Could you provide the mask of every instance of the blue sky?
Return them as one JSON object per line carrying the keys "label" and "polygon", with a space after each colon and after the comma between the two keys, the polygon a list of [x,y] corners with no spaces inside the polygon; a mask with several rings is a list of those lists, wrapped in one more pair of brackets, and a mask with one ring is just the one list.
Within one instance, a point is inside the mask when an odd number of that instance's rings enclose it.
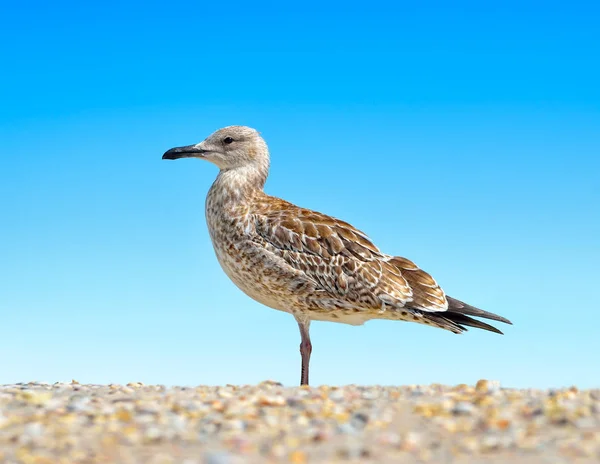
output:
{"label": "blue sky", "polygon": [[597,24],[600,8],[589,2],[502,2],[490,7],[476,2],[442,2],[305,5],[258,3],[141,2],[89,4],[78,2],[5,4],[0,21],[0,64],[0,382],[76,380],[100,383],[137,381],[168,384],[252,383],[271,378],[293,386],[299,381],[299,332],[292,317],[255,304],[228,281],[214,257],[204,220],[204,197],[217,172],[215,167],[195,160],[161,161],[165,149],[200,141],[217,128],[233,124],[249,125],[261,131],[270,146],[273,164],[266,192],[349,221],[366,232],[384,251],[412,259],[436,277],[448,294],[512,319],[503,337],[473,330],[461,336],[412,324],[376,320],[359,327],[317,322],[312,325],[311,381],[315,384],[471,383],[488,377],[513,387],[600,386],[597,364],[600,342],[597,329],[600,249],[600,39]]}

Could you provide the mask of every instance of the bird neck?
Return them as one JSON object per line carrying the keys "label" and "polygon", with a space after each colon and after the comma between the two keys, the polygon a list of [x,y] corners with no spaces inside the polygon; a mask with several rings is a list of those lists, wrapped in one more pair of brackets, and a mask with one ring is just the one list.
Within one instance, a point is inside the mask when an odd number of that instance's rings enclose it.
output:
{"label": "bird neck", "polygon": [[233,168],[221,170],[211,188],[209,194],[215,199],[219,198],[220,202],[225,203],[240,203],[251,199],[258,192],[262,192],[268,175],[269,165],[268,161],[265,163],[255,163]]}

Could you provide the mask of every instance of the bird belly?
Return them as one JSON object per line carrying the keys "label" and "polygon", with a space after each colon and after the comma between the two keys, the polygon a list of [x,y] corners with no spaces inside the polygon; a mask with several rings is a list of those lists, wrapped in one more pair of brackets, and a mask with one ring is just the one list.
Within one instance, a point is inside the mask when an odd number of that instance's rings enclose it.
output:
{"label": "bird belly", "polygon": [[297,303],[289,291],[289,281],[278,269],[256,256],[248,256],[241,250],[237,250],[233,247],[223,247],[218,244],[213,243],[217,258],[223,270],[233,283],[247,295],[256,301],[271,308],[287,312],[294,312]]}
{"label": "bird belly", "polygon": [[247,295],[256,301],[270,308],[294,314],[300,313],[311,320],[342,323],[352,325],[361,325],[370,319],[377,318],[376,311],[349,309],[336,309],[332,307],[328,309],[314,307],[306,304],[306,299],[290,290],[289,285],[289,280],[280,276],[281,270],[274,270],[272,266],[260,265],[255,264],[251,266],[240,264],[240,256],[233,256],[215,246],[216,254],[221,267],[233,283]]}
{"label": "bird belly", "polygon": [[322,311],[312,311],[310,315],[310,319],[316,321],[333,322],[357,326],[362,325],[367,321],[374,318],[370,313],[363,311],[359,312],[340,310],[326,312]]}

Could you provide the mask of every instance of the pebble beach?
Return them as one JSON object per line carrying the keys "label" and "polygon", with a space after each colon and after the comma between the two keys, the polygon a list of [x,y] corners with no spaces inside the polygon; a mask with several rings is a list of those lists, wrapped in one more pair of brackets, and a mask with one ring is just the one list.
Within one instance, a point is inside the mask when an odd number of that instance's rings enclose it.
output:
{"label": "pebble beach", "polygon": [[543,463],[600,462],[600,389],[581,391],[574,387],[557,390],[514,389],[502,388],[498,382],[481,380],[475,385],[343,386],[289,387],[270,381],[250,386],[220,386],[170,387],[132,383],[125,385],[85,385],[75,382],[50,384],[37,382],[0,386],[0,462],[26,464],[77,463],[220,464],[284,462],[297,464],[317,462],[406,463],[416,462]]}

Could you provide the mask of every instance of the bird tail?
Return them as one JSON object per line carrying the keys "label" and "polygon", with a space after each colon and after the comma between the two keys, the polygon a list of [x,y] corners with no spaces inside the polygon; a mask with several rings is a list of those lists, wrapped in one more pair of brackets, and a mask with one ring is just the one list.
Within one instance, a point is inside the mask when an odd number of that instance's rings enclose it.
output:
{"label": "bird tail", "polygon": [[511,321],[503,317],[493,313],[482,310],[473,306],[467,304],[461,301],[451,297],[447,296],[448,306],[447,313],[455,313],[461,315],[475,316],[502,322],[508,324],[512,325]]}
{"label": "bird tail", "polygon": [[496,314],[479,309],[451,297],[446,297],[448,302],[448,309],[443,312],[428,312],[423,314],[423,316],[442,328],[449,330],[455,333],[461,333],[467,330],[466,326],[477,328],[500,334],[503,334],[500,330],[491,325],[473,318],[469,316],[475,316],[502,322],[512,325],[512,322],[505,318]]}

